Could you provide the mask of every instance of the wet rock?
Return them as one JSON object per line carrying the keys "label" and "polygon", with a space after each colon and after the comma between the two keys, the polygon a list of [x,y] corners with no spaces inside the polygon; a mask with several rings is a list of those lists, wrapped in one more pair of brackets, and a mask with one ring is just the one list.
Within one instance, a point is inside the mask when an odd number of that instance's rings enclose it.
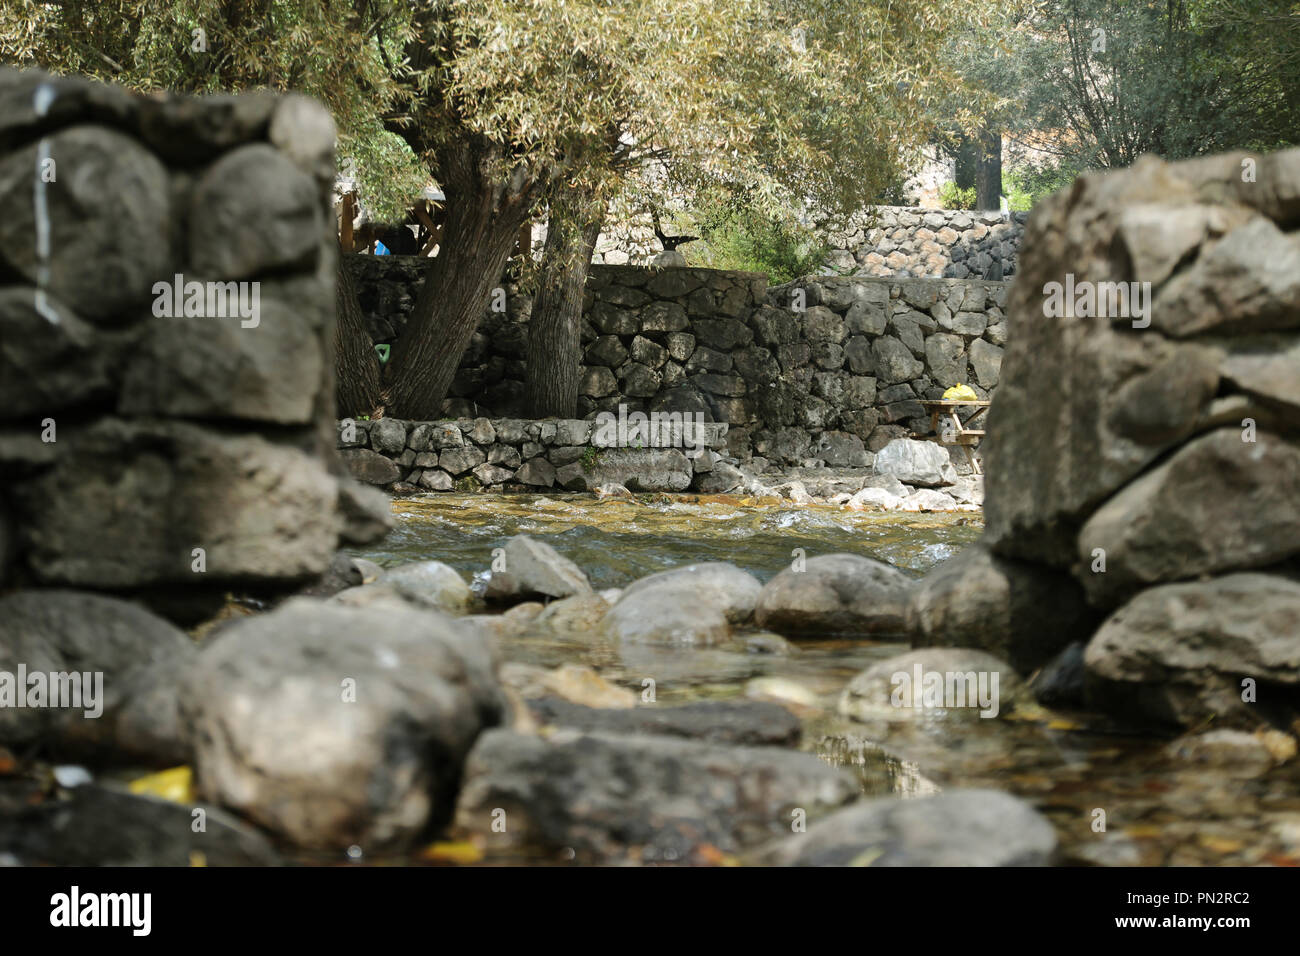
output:
{"label": "wet rock", "polygon": [[1262,733],[1250,733],[1241,730],[1219,729],[1200,734],[1181,738],[1168,745],[1166,752],[1175,762],[1200,768],[1241,770],[1255,774],[1260,774],[1294,756],[1296,748],[1295,739],[1276,731],[1266,731]]}
{"label": "wet rock", "polygon": [[[561,729],[545,739],[501,730],[484,735],[470,756],[456,816],[458,827],[487,836],[490,845],[528,846],[556,850],[572,848],[578,862],[702,862],[701,850],[706,846],[731,854],[788,832],[793,812],[801,808],[812,819],[853,799],[857,786],[849,775],[829,767],[814,756],[782,748],[731,747],[659,736],[586,735]],[[506,812],[506,833],[492,833],[493,811],[499,808]]]}
{"label": "wet rock", "polygon": [[1063,649],[1036,673],[1029,682],[1029,687],[1039,701],[1045,705],[1059,707],[1083,707],[1085,702],[1085,684],[1086,670],[1084,660],[1085,643],[1076,641]]}
{"label": "wet rock", "polygon": [[721,744],[748,746],[798,746],[802,734],[800,720],[778,704],[753,701],[700,701],[677,705],[647,705],[625,709],[600,709],[581,706],[558,698],[542,698],[528,702],[533,714],[539,723],[574,728],[581,731],[620,734],[649,734],[703,740]]}
{"label": "wet rock", "polygon": [[707,603],[719,608],[731,623],[743,623],[752,617],[762,585],[754,576],[729,563],[723,562],[705,562],[671,569],[641,578],[624,588],[620,600],[624,600],[647,589],[665,589],[663,600],[672,601],[679,595],[692,603]]}
{"label": "wet rock", "polygon": [[536,597],[562,598],[592,590],[587,577],[577,565],[562,556],[545,542],[526,535],[516,535],[507,542],[504,549],[505,571],[492,571],[484,594],[488,601],[507,602]]}
{"label": "wet rock", "polygon": [[893,567],[871,559],[849,554],[835,554],[807,558],[803,570],[785,569],[767,583],[758,597],[754,620],[761,626],[784,634],[799,633],[892,634],[903,632],[911,592],[914,586],[913,579]]}
{"label": "wet rock", "polygon": [[338,477],[339,508],[344,524],[339,536],[342,543],[355,546],[363,546],[376,543],[385,537],[393,524],[390,498],[386,493],[367,484],[344,477]]}
{"label": "wet rock", "polygon": [[83,785],[71,790],[66,799],[48,800],[7,819],[0,819],[0,853],[10,852],[24,865],[87,867],[161,866],[172,867],[209,866],[275,866],[284,863],[265,835],[215,806],[203,805],[205,829],[194,830],[193,807],[94,785]]}
{"label": "wet rock", "polygon": [[1099,615],[1088,608],[1081,588],[1066,574],[1042,566],[995,557],[983,542],[975,542],[929,572],[915,587],[909,612],[909,631],[915,646],[950,646],[978,648],[1005,659],[1025,673],[1040,667],[1071,642],[1086,642],[1091,636]]}
{"label": "wet rock", "polygon": [[841,695],[838,708],[841,715],[863,722],[882,721],[907,721],[924,718],[962,717],[992,719],[1029,700],[1028,692],[1013,668],[1005,662],[983,651],[961,648],[926,648],[905,653],[877,663],[854,677]]}
{"label": "wet rock", "polygon": [[594,593],[581,593],[551,603],[538,613],[532,624],[533,630],[545,630],[558,637],[570,639],[578,635],[598,632],[602,620],[610,605],[602,595]]}
{"label": "wet rock", "polygon": [[416,606],[442,611],[455,615],[467,613],[473,594],[456,569],[437,561],[424,561],[397,566],[384,572],[382,581],[354,589],[350,595],[339,595],[338,603],[359,607],[368,605],[371,601],[369,595],[392,594]]}
{"label": "wet rock", "polygon": [[792,706],[796,708],[817,709],[821,702],[819,695],[807,686],[785,678],[775,677],[758,677],[747,682],[745,686],[745,697],[751,700],[772,702],[785,706]]}
{"label": "wet rock", "polygon": [[52,589],[13,592],[0,599],[0,671],[9,673],[16,686],[19,667],[24,667],[30,681],[26,687],[12,686],[7,690],[30,700],[32,674],[78,674],[81,687],[80,707],[16,707],[0,683],[0,738],[10,745],[38,746],[48,753],[83,757],[97,762],[130,761],[156,766],[186,762],[190,752],[178,722],[177,687],[194,658],[193,645],[179,629],[135,604],[105,596],[75,591]]}
{"label": "wet rock", "polygon": [[679,598],[689,599],[693,593],[692,588],[679,584],[658,587],[648,587],[633,596],[623,595],[605,616],[602,627],[604,634],[608,639],[627,644],[703,647],[725,643],[731,638],[731,631],[724,609],[712,603],[693,605],[680,603]]}
{"label": "wet rock", "polygon": [[901,438],[891,441],[876,453],[874,466],[878,474],[892,476],[909,485],[935,487],[953,484],[957,477],[946,451],[938,443]]}
{"label": "wet rock", "polygon": [[[1287,724],[1300,709],[1300,644],[1293,636],[1300,633],[1300,583],[1267,574],[1241,573],[1201,582],[1173,584],[1147,589],[1111,615],[1089,643],[1085,653],[1088,704],[1142,721],[1191,727],[1213,720],[1217,726],[1252,729],[1270,718]],[[1255,685],[1254,702],[1244,700],[1247,678]]]}
{"label": "wet rock", "polygon": [[636,706],[637,696],[631,689],[612,684],[590,667],[576,664],[566,664],[552,670],[511,661],[501,667],[501,680],[526,700],[557,697],[572,704],[604,710],[630,708]]}
{"label": "wet rock", "polygon": [[298,593],[302,596],[313,597],[329,597],[349,588],[358,587],[364,583],[362,570],[355,565],[352,557],[343,552],[339,552],[334,555],[326,572],[316,581]]}
{"label": "wet rock", "polygon": [[1057,842],[1053,826],[1025,802],[1011,795],[991,790],[964,790],[915,799],[885,798],[868,801],[840,811],[811,826],[806,833],[792,835],[757,855],[754,861],[766,865],[811,866],[1045,866],[1052,862]]}
{"label": "wet rock", "polygon": [[273,612],[236,623],[202,648],[182,695],[182,721],[194,746],[197,790],[301,846],[321,849],[360,845],[365,851],[405,845],[451,811],[463,759],[481,730],[501,723],[507,710],[489,647],[436,612],[390,608],[362,610],[295,599]]}

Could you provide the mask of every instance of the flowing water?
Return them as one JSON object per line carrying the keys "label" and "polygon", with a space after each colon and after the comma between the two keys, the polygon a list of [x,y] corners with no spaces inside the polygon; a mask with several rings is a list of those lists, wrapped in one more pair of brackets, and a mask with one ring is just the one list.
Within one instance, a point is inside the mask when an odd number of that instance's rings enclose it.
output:
{"label": "flowing water", "polygon": [[[767,695],[790,702],[805,724],[804,748],[857,774],[864,794],[914,796],[960,786],[1008,790],[1030,801],[1055,824],[1067,861],[1111,865],[1300,863],[1300,760],[1266,771],[1252,765],[1198,767],[1168,755],[1169,738],[1132,733],[1097,715],[1053,712],[1032,705],[987,721],[938,715],[869,725],[838,717],[835,704],[846,682],[870,664],[909,649],[900,642],[846,639],[794,641],[790,653],[754,653],[743,645],[703,649],[614,647],[586,636],[560,637],[508,639],[502,646],[505,660],[552,667],[568,663],[588,664],[610,683],[640,690],[644,676],[653,674],[660,703]],[[918,577],[976,539],[982,530],[982,515],[858,514],[835,507],[719,496],[644,496],[638,500],[561,495],[435,495],[394,501],[395,528],[379,549],[355,552],[384,566],[429,559],[445,561],[481,588],[494,551],[517,533],[537,534],[584,569],[597,589],[617,587],[666,568],[707,561],[729,561],[765,581],[789,565],[800,549],[806,557],[845,551],[885,561]]]}

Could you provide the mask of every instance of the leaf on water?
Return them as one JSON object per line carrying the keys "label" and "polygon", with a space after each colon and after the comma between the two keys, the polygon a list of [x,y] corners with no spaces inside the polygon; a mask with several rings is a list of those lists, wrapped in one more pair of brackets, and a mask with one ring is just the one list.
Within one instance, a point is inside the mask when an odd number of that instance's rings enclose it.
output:
{"label": "leaf on water", "polygon": [[711,844],[702,844],[697,851],[698,855],[703,863],[714,866],[735,867],[742,865],[737,858],[728,854]]}
{"label": "leaf on water", "polygon": [[464,865],[476,863],[483,859],[483,851],[473,843],[466,841],[459,842],[436,842],[429,845],[421,852],[421,857],[426,860]]}
{"label": "leaf on water", "polygon": [[1158,838],[1162,835],[1164,831],[1162,827],[1157,825],[1144,824],[1140,825],[1134,825],[1123,829],[1124,833],[1131,837],[1139,839],[1151,839]]}
{"label": "leaf on water", "polygon": [[885,853],[884,848],[876,847],[871,847],[861,853],[850,861],[849,865],[853,867],[866,867],[870,866]]}
{"label": "leaf on water", "polygon": [[1201,834],[1198,841],[1202,846],[1217,853],[1229,854],[1239,852],[1244,846],[1242,841],[1206,834]]}
{"label": "leaf on water", "polygon": [[180,804],[192,804],[195,800],[192,771],[189,766],[180,766],[144,776],[130,782],[129,789],[132,794],[152,796]]}

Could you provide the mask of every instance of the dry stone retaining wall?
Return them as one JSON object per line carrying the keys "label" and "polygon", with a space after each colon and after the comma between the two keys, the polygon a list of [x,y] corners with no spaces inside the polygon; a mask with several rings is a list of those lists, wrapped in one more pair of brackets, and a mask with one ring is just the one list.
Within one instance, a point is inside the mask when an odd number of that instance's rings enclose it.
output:
{"label": "dry stone retaining wall", "polygon": [[[873,453],[893,439],[930,430],[919,400],[939,398],[948,386],[965,382],[983,399],[997,386],[1006,326],[1003,311],[1008,283],[934,278],[811,277],[770,291],[761,275],[703,269],[593,266],[588,278],[583,328],[583,374],[578,413],[588,420],[603,411],[702,413],[711,421],[728,423],[727,452],[740,460],[756,456],[786,465],[848,467],[869,465]],[[499,418],[521,416],[528,300],[507,296],[506,312],[486,314],[463,360],[445,410],[450,416]],[[396,340],[428,263],[415,258],[354,256],[346,263],[355,273],[369,330],[376,343]]]}

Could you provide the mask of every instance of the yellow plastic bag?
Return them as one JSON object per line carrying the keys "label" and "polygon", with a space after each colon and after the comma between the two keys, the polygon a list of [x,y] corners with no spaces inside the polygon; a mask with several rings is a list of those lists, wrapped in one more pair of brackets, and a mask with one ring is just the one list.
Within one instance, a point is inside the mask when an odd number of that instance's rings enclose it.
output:
{"label": "yellow plastic bag", "polygon": [[942,395],[943,400],[962,401],[979,401],[978,396],[971,387],[965,384],[958,384],[946,390]]}

